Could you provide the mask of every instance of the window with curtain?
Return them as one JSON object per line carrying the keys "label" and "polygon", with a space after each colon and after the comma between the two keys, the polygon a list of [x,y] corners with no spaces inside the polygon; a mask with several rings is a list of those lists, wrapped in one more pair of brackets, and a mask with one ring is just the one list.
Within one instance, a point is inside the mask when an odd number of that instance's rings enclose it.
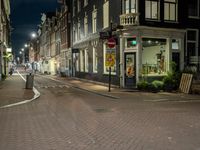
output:
{"label": "window with curtain", "polygon": [[164,20],[173,21],[177,21],[177,18],[178,14],[177,16],[178,10],[177,12],[178,6],[177,8],[178,4],[178,1],[176,0],[164,0]]}
{"label": "window with curtain", "polygon": [[103,28],[105,28],[109,27],[109,2],[110,1],[106,0],[104,4],[103,5]]}
{"label": "window with curtain", "polygon": [[123,1],[122,7],[123,5],[123,13],[127,14],[132,13],[136,13],[136,0],[123,0],[122,3]]}
{"label": "window with curtain", "polygon": [[97,29],[97,9],[94,8],[93,12],[92,13],[92,29],[93,33],[96,33]]}
{"label": "window with curtain", "polygon": [[159,14],[160,8],[160,4],[159,0],[145,0],[145,18],[148,19],[159,20]]}

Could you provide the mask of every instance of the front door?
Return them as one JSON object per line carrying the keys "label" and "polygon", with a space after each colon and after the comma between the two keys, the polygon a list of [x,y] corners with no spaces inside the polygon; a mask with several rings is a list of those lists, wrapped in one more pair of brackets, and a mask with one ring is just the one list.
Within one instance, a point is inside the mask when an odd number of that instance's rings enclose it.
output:
{"label": "front door", "polygon": [[178,52],[173,52],[172,55],[172,61],[176,63],[176,69],[175,67],[176,70],[174,71],[179,71],[180,69],[180,53]]}
{"label": "front door", "polygon": [[125,73],[124,77],[125,79],[125,87],[130,88],[132,88],[136,86],[136,53],[126,53],[124,54],[125,58],[125,66],[124,64],[125,69],[124,67]]}

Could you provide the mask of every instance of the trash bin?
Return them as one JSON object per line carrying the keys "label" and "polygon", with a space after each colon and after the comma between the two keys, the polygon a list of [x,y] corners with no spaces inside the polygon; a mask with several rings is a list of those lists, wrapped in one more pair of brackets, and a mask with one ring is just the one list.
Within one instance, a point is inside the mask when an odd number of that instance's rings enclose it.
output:
{"label": "trash bin", "polygon": [[26,89],[32,89],[33,87],[34,77],[35,76],[30,73],[29,75],[26,75]]}

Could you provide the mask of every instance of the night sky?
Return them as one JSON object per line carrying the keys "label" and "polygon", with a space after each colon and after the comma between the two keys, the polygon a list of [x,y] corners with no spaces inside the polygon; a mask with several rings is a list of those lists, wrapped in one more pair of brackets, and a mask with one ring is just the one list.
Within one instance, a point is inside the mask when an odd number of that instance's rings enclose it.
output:
{"label": "night sky", "polygon": [[13,29],[11,36],[11,38],[12,48],[15,54],[18,55],[20,49],[24,47],[24,45],[30,38],[31,31],[32,32],[36,32],[38,27],[37,25],[40,24],[41,13],[44,13],[50,11],[55,11],[58,5],[57,2],[57,0],[10,0],[11,6],[11,15],[10,17],[11,21],[11,25]]}

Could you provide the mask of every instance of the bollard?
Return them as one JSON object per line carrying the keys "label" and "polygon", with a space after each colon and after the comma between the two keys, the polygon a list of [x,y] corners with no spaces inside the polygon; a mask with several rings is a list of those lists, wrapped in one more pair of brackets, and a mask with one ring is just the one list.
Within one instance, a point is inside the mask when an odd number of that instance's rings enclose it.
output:
{"label": "bollard", "polygon": [[33,87],[34,77],[35,76],[30,73],[29,75],[26,75],[26,89],[32,89]]}

